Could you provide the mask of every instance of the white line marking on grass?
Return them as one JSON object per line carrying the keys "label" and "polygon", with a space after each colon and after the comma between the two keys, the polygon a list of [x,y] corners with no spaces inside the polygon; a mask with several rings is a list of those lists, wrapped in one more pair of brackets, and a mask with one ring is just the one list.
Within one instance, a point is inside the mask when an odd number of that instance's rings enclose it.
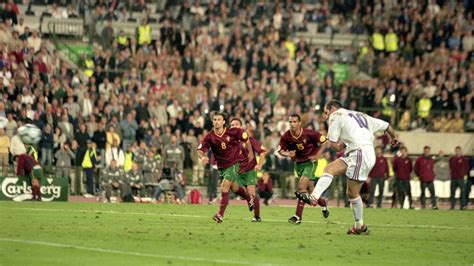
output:
{"label": "white line marking on grass", "polygon": [[174,259],[186,261],[202,262],[209,263],[229,264],[244,265],[276,265],[274,264],[259,264],[254,262],[250,262],[242,261],[240,258],[239,261],[234,260],[216,259],[211,259],[196,257],[192,257],[176,255],[165,255],[145,253],[127,251],[99,248],[87,247],[69,244],[64,244],[41,241],[27,240],[22,239],[0,238],[0,241],[7,242],[13,242],[20,243],[53,247],[64,248],[69,248],[88,251],[104,253],[116,254],[133,256],[142,257],[154,258],[167,259]]}
{"label": "white line marking on grass", "polygon": [[[161,213],[127,212],[123,212],[108,210],[77,210],[65,209],[43,208],[11,208],[2,206],[0,209],[13,209],[22,210],[39,211],[62,212],[98,213],[110,214],[129,215],[145,215],[152,216],[193,218],[201,218],[210,219],[210,216],[194,215],[183,214]],[[429,225],[407,224],[369,224],[370,226],[379,227],[384,227],[391,228],[389,227],[404,228],[420,228],[435,229],[458,230],[474,230],[474,227],[461,227],[443,226]],[[324,224],[347,225],[352,225],[352,223],[348,223],[331,220],[318,222],[319,221],[311,221],[305,220],[304,223],[317,224]],[[288,220],[268,219],[264,219],[264,221],[269,222],[286,223]],[[226,220],[246,220],[246,218],[226,218]]]}

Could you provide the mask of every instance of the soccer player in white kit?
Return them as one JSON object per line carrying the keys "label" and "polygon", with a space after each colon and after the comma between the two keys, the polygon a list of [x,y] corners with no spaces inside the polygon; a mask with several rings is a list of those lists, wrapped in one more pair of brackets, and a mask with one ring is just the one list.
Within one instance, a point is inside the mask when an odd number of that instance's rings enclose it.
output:
{"label": "soccer player in white kit", "polygon": [[330,163],[324,168],[324,173],[317,184],[311,195],[306,193],[299,193],[297,197],[309,204],[316,206],[318,201],[322,194],[330,185],[334,176],[346,175],[348,179],[347,184],[347,195],[348,195],[355,222],[354,226],[348,230],[347,234],[368,234],[368,229],[363,220],[363,204],[360,194],[360,190],[369,173],[372,169],[375,163],[374,140],[374,132],[383,131],[390,135],[392,145],[396,145],[398,141],[395,135],[394,129],[386,122],[363,113],[342,108],[342,104],[336,100],[332,100],[325,104],[324,115],[328,121],[329,128],[328,133],[329,144],[332,149],[338,151],[346,149],[345,155]]}

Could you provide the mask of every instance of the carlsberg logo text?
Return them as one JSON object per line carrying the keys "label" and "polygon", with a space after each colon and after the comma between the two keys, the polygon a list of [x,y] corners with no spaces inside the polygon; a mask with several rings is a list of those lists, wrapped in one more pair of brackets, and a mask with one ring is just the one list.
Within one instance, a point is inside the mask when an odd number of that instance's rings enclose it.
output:
{"label": "carlsberg logo text", "polygon": [[[9,198],[13,198],[19,195],[24,194],[31,194],[31,186],[26,181],[20,182],[22,183],[17,183],[19,179],[17,178],[5,178],[2,183],[1,188],[5,196]],[[59,198],[61,194],[61,186],[52,185],[50,181],[50,185],[45,186],[41,186],[41,193],[46,196],[49,196],[53,198]]]}

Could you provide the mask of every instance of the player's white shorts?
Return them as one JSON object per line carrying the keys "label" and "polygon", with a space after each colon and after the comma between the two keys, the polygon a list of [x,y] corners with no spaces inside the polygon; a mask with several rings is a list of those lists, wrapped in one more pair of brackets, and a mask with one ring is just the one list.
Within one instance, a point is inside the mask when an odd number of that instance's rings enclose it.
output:
{"label": "player's white shorts", "polygon": [[347,164],[346,176],[350,179],[360,181],[366,181],[370,172],[374,166],[376,158],[374,148],[373,146],[365,146],[348,152],[342,157],[340,159]]}

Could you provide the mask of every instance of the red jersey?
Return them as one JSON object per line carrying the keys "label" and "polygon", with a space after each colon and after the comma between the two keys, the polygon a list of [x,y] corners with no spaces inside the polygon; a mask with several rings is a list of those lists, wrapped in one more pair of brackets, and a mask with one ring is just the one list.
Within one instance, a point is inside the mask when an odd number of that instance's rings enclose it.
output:
{"label": "red jersey", "polygon": [[16,173],[17,176],[28,176],[31,172],[34,166],[40,164],[30,155],[26,154],[22,154],[18,156],[18,161]]}
{"label": "red jersey", "polygon": [[319,133],[319,132],[303,128],[299,136],[293,136],[289,130],[285,132],[282,136],[280,140],[279,146],[279,150],[292,151],[296,151],[296,155],[291,159],[299,163],[305,162],[309,161],[311,156],[315,155],[318,151],[320,146],[326,141],[326,137]]}
{"label": "red jersey", "polygon": [[241,160],[241,142],[246,142],[248,139],[248,134],[244,130],[236,128],[224,128],[222,135],[217,135],[214,130],[207,134],[202,141],[198,147],[198,149],[205,153],[210,149],[214,155],[219,169],[227,168],[233,165]]}
{"label": "red jersey", "polygon": [[[242,155],[239,173],[245,173],[253,169],[255,169],[256,164],[257,166],[256,155],[249,163],[248,158],[248,151],[246,147],[245,143],[242,143]],[[252,146],[252,147],[254,154],[260,154],[266,151],[264,147],[255,139],[252,137],[250,137],[249,140]]]}
{"label": "red jersey", "polygon": [[426,157],[422,155],[416,160],[414,169],[415,173],[420,179],[421,182],[433,182],[435,178],[434,169],[434,161],[432,157],[431,156],[427,157]]}
{"label": "red jersey", "polygon": [[370,173],[369,174],[370,177],[375,178],[387,178],[389,175],[389,169],[387,159],[383,156],[379,156],[381,157],[376,157],[376,160],[374,165]]}
{"label": "red jersey", "polygon": [[399,180],[410,180],[411,174],[413,167],[411,159],[407,156],[408,157],[402,157],[398,156],[393,158],[393,170],[395,174],[396,179]]}
{"label": "red jersey", "polygon": [[450,170],[452,179],[463,179],[464,177],[465,176],[469,174],[469,164],[467,158],[463,156],[452,156],[449,160]]}

